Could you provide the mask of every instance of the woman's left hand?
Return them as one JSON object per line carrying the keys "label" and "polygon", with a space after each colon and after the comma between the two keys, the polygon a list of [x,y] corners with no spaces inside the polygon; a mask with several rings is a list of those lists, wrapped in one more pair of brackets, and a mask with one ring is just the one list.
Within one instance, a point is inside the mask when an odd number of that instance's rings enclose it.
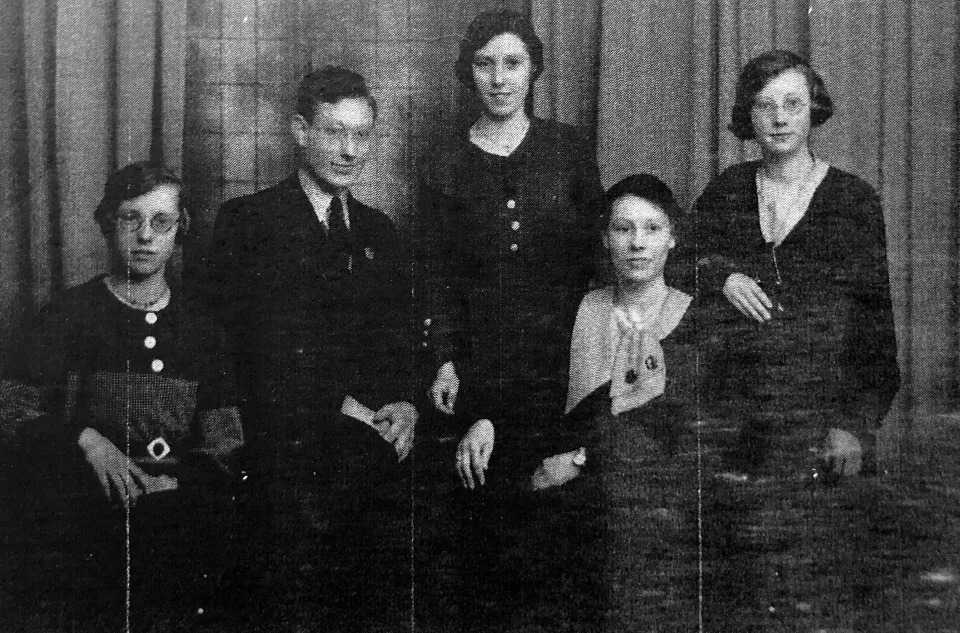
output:
{"label": "woman's left hand", "polygon": [[474,489],[476,485],[484,486],[485,482],[485,471],[487,470],[494,446],[494,428],[492,422],[487,419],[481,419],[472,426],[460,441],[457,451],[457,471],[465,488]]}
{"label": "woman's left hand", "polygon": [[553,487],[561,486],[578,477],[586,461],[586,449],[582,447],[577,450],[552,456],[544,459],[531,478],[531,484],[534,491],[542,490]]}
{"label": "woman's left hand", "polygon": [[860,472],[862,465],[862,447],[858,439],[851,433],[835,427],[830,428],[824,441],[820,454],[825,466],[830,473],[837,476],[854,476]]}

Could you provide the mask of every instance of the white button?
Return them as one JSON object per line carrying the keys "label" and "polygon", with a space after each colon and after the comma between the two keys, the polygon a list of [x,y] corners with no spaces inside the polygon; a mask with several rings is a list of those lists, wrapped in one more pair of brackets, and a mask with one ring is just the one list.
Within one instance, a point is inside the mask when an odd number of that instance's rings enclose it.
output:
{"label": "white button", "polygon": [[510,209],[514,209],[516,206],[516,201],[513,199],[511,199],[507,201],[507,207]]}
{"label": "white button", "polygon": [[148,324],[152,325],[156,323],[157,321],[157,317],[156,313],[152,312],[147,312],[145,316],[145,320]]}
{"label": "white button", "polygon": [[511,223],[511,228],[515,231],[519,229],[520,228],[520,224],[518,220],[517,222],[516,220]]}
{"label": "white button", "polygon": [[158,373],[162,371],[164,367],[163,361],[159,359],[154,359],[151,364],[151,368],[153,372]]}
{"label": "white button", "polygon": [[424,330],[423,333],[424,336],[429,336],[429,332],[428,330]]}
{"label": "white button", "polygon": [[424,326],[429,327],[432,323],[432,319],[430,318],[428,318],[424,320]]}
{"label": "white button", "polygon": [[515,243],[510,245],[510,249],[512,252],[516,252],[518,249],[518,245]]}
{"label": "white button", "polygon": [[147,336],[144,340],[144,344],[145,348],[149,349],[153,349],[156,345],[157,342],[154,336]]}
{"label": "white button", "polygon": [[428,343],[427,342],[423,342],[422,345],[422,347],[427,347],[428,345]]}

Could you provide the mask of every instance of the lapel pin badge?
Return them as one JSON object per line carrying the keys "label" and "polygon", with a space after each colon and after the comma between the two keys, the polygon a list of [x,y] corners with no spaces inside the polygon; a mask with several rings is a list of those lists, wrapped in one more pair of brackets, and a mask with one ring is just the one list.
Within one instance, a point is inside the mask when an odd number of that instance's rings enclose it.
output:
{"label": "lapel pin badge", "polygon": [[370,260],[374,259],[374,252],[372,248],[370,247],[365,247],[364,251],[366,259]]}

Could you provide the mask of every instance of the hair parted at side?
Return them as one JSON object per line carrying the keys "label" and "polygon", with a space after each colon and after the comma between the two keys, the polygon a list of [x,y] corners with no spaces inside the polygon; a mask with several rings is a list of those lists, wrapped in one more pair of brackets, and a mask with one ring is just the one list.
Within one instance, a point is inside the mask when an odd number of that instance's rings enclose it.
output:
{"label": "hair parted at side", "polygon": [[817,127],[829,119],[833,112],[833,103],[822,79],[812,68],[807,60],[791,51],[781,50],[771,50],[751,59],[740,72],[737,83],[735,101],[732,111],[731,121],[728,127],[737,138],[743,140],[750,140],[755,138],[751,115],[757,94],[773,79],[787,70],[796,69],[805,75],[810,92],[811,106],[811,127]]}
{"label": "hair parted at side", "polygon": [[344,99],[365,99],[369,103],[375,118],[377,114],[377,104],[369,89],[363,76],[352,70],[334,65],[327,65],[319,69],[316,69],[306,74],[300,82],[297,93],[297,112],[307,123],[312,125],[318,103],[326,103],[335,104]]}
{"label": "hair parted at side", "polygon": [[605,206],[601,226],[601,231],[606,231],[609,223],[613,205],[618,200],[626,196],[633,196],[652,203],[662,210],[669,220],[674,232],[680,226],[683,220],[683,211],[677,202],[671,189],[659,178],[652,174],[645,173],[627,176],[608,189],[604,195]]}
{"label": "hair parted at side", "polygon": [[504,33],[511,33],[517,36],[524,44],[530,57],[532,66],[531,83],[539,77],[543,69],[543,43],[537,35],[528,17],[515,11],[501,10],[483,12],[476,16],[466,30],[460,44],[459,55],[455,65],[456,76],[461,84],[471,90],[475,90],[472,67],[476,52],[483,47],[493,38]]}
{"label": "hair parted at side", "polygon": [[189,233],[191,218],[183,202],[182,181],[165,165],[150,161],[140,161],[128,165],[112,173],[105,183],[103,195],[93,215],[104,235],[110,235],[115,229],[116,217],[120,206],[124,201],[133,199],[149,193],[163,185],[172,185],[181,190],[177,237],[183,237]]}

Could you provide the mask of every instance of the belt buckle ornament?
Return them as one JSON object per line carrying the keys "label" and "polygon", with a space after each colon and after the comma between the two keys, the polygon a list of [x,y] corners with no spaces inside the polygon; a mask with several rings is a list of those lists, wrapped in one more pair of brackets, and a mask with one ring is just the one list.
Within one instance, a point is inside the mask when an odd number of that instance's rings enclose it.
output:
{"label": "belt buckle ornament", "polygon": [[163,437],[157,437],[147,445],[147,452],[155,461],[160,461],[166,457],[171,451],[169,444],[165,441]]}

